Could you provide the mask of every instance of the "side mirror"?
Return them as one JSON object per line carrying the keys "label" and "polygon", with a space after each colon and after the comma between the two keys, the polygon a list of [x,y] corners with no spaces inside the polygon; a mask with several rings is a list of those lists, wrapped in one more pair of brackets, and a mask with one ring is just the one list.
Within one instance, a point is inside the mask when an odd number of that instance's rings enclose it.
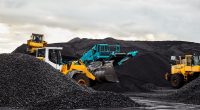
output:
{"label": "side mirror", "polygon": [[176,56],[171,56],[171,60],[173,61],[177,60]]}

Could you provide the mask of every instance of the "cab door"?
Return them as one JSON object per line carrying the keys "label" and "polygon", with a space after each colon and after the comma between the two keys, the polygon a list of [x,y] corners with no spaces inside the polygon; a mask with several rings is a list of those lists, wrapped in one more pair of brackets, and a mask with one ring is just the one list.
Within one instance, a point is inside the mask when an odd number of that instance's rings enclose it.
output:
{"label": "cab door", "polygon": [[45,61],[45,51],[47,51],[43,48],[39,49],[37,49],[36,52],[36,58],[41,59],[39,60]]}
{"label": "cab door", "polygon": [[199,56],[193,56],[193,65],[192,63],[193,67],[192,65],[192,71],[195,72],[199,72],[200,70],[200,65],[199,67],[200,63],[200,59]]}
{"label": "cab door", "polygon": [[49,49],[49,52],[48,57],[49,61],[46,63],[48,63],[55,68],[59,70],[61,70],[62,62],[61,51],[56,49]]}
{"label": "cab door", "polygon": [[186,61],[185,71],[192,71],[192,57],[193,56],[189,55],[185,57]]}

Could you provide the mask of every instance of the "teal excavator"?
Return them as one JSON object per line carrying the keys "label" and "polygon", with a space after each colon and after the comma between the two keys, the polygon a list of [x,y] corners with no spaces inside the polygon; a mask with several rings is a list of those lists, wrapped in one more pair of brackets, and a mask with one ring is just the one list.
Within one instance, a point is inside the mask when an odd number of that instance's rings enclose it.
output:
{"label": "teal excavator", "polygon": [[99,82],[106,82],[104,81],[111,82],[119,82],[117,75],[115,71],[114,67],[117,66],[121,65],[129,59],[135,57],[138,53],[138,51],[131,51],[127,53],[122,53],[120,49],[120,45],[99,44],[94,45],[92,48],[93,49],[91,49],[82,55],[81,60],[96,77]]}

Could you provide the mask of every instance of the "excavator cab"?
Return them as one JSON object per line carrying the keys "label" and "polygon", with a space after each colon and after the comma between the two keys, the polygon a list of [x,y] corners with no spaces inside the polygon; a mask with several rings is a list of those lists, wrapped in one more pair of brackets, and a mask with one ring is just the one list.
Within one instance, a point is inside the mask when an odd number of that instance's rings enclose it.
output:
{"label": "excavator cab", "polygon": [[44,40],[44,35],[42,34],[36,34],[32,33],[31,38],[31,39],[27,41],[28,48],[27,49],[28,53],[33,54],[35,53],[37,48],[42,48],[47,46],[47,42],[45,41]]}
{"label": "excavator cab", "polygon": [[136,56],[138,52],[139,51],[131,51],[127,53],[122,53],[120,50],[120,45],[116,45],[102,44],[97,44],[93,46],[88,52],[84,53],[82,57],[81,58],[82,61],[87,65],[88,65],[92,62],[97,61],[114,61],[114,65],[117,66],[115,65],[120,65],[122,64],[130,58]]}

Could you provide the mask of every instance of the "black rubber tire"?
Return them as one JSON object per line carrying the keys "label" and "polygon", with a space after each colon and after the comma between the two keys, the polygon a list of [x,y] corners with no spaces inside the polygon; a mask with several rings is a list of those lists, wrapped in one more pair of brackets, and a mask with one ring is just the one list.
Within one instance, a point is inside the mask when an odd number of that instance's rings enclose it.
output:
{"label": "black rubber tire", "polygon": [[184,84],[184,78],[182,74],[173,74],[172,76],[171,74],[171,79],[170,80],[172,87],[177,89],[182,87]]}
{"label": "black rubber tire", "polygon": [[89,78],[85,75],[82,73],[78,73],[74,75],[73,78],[76,82],[82,86],[87,86],[87,87],[91,86],[91,82]]}

